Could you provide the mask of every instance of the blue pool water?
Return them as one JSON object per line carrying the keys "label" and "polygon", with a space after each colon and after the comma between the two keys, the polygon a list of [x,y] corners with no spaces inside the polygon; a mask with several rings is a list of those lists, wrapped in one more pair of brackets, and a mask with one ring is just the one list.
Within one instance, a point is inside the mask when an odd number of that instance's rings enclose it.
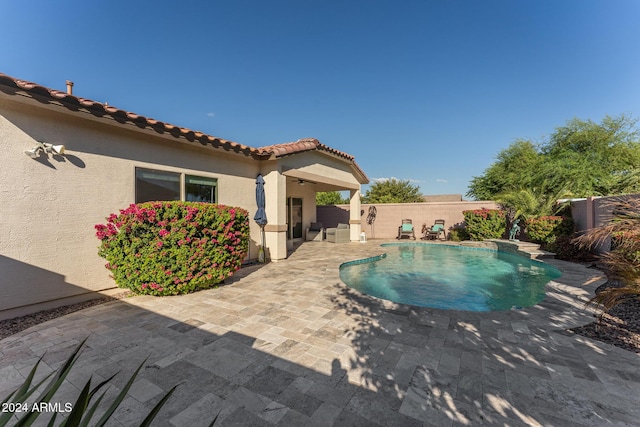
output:
{"label": "blue pool water", "polygon": [[473,311],[492,311],[533,306],[545,298],[545,284],[561,275],[560,271],[550,265],[515,255],[488,249],[472,248],[434,244],[394,244],[384,245],[386,256],[344,263],[340,268],[340,277],[345,284],[363,293],[394,302],[427,307]]}

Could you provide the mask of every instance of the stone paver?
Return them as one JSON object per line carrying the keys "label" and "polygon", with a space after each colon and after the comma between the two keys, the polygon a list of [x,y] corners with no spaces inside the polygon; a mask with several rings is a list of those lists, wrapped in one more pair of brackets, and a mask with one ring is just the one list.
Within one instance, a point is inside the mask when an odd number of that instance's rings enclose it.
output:
{"label": "stone paver", "polygon": [[146,358],[146,363],[110,425],[128,426],[140,421],[173,385],[180,384],[156,419],[155,426],[207,425],[217,415],[217,425],[404,426],[466,426],[487,425],[516,426],[631,426],[640,424],[640,355],[567,333],[565,329],[590,322],[594,314],[583,305],[603,279],[598,272],[575,264],[549,260],[563,271],[563,276],[547,286],[547,299],[532,308],[502,312],[474,313],[403,306],[368,297],[346,287],[339,278],[340,263],[384,252],[377,242],[360,243],[338,244],[311,241],[298,247],[286,261],[240,270],[229,285],[185,296],[162,298],[134,297],[86,309],[34,327],[0,341],[0,400],[16,387],[28,373],[31,365],[44,353],[41,376],[60,366],[73,347],[88,335],[86,348],[64,387],[69,400],[92,373],[97,381],[120,371],[106,397],[115,396],[133,370]]}

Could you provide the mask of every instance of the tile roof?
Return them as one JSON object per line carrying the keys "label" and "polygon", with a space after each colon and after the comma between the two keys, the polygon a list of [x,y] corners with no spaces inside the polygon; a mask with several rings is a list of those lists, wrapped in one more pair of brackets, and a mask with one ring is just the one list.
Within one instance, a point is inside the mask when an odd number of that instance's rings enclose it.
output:
{"label": "tile roof", "polygon": [[75,111],[84,110],[97,117],[110,117],[119,123],[124,124],[128,122],[138,127],[151,129],[161,134],[167,133],[177,138],[181,136],[191,142],[197,142],[259,159],[267,159],[273,156],[278,157],[311,150],[323,151],[343,159],[351,163],[356,170],[368,183],[368,178],[355,162],[353,156],[320,143],[317,139],[309,138],[287,143],[283,143],[256,148],[209,135],[202,132],[181,127],[123,110],[107,104],[75,96],[64,91],[49,88],[27,81],[14,78],[0,72],[0,91],[10,94],[21,92],[42,102],[58,103],[70,110]]}
{"label": "tile roof", "polygon": [[271,153],[277,157],[288,155],[311,150],[318,150],[327,152],[349,160],[353,161],[354,157],[348,154],[324,145],[314,138],[306,138],[293,142],[271,145],[258,148],[258,150]]}
{"label": "tile roof", "polygon": [[205,133],[177,126],[120,109],[103,103],[71,95],[66,92],[48,88],[34,83],[14,78],[0,72],[0,90],[9,93],[14,93],[18,91],[22,91],[38,100],[57,102],[72,111],[83,109],[98,117],[110,117],[122,124],[129,122],[141,128],[149,128],[161,134],[167,133],[177,138],[181,136],[192,142],[196,140],[202,144],[209,144],[215,147],[220,147],[226,150],[260,157],[264,155],[254,148],[241,144],[205,134]]}

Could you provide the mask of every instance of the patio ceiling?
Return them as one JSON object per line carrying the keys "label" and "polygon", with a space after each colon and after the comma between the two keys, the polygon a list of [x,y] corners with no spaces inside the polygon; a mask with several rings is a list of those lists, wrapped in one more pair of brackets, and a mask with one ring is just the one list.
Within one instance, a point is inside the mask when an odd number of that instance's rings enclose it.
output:
{"label": "patio ceiling", "polygon": [[290,169],[283,172],[283,175],[287,177],[287,185],[299,185],[301,180],[306,185],[313,185],[316,192],[336,191],[355,190],[360,190],[360,184],[341,180],[330,177],[307,172],[296,169]]}

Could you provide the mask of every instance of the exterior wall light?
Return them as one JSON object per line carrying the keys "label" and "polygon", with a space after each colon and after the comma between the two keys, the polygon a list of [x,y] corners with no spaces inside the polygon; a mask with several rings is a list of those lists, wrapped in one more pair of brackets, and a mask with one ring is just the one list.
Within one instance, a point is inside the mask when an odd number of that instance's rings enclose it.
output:
{"label": "exterior wall light", "polygon": [[50,143],[42,142],[38,142],[36,146],[29,150],[25,150],[24,153],[30,157],[34,159],[38,157],[41,150],[46,153],[51,154],[63,155],[65,150],[65,145],[55,145]]}

